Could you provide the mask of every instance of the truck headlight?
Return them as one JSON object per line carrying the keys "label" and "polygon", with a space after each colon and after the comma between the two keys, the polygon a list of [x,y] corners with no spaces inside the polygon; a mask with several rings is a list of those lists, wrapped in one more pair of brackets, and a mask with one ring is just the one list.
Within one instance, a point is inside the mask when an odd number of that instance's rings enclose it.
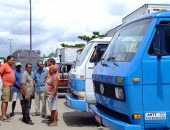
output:
{"label": "truck headlight", "polygon": [[79,93],[79,98],[85,98],[85,93]]}
{"label": "truck headlight", "polygon": [[125,95],[123,87],[115,87],[115,98],[122,101],[125,101]]}

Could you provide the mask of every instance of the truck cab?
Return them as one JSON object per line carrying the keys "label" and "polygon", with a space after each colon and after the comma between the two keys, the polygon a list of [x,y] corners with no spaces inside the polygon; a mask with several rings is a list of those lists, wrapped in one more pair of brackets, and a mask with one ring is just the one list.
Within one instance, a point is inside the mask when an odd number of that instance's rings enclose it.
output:
{"label": "truck cab", "polygon": [[98,123],[102,124],[112,130],[170,130],[170,77],[170,33],[170,11],[164,11],[162,12],[158,12],[142,16],[136,19],[122,25],[116,32],[108,48],[103,56],[101,61],[96,65],[93,75],[93,82],[96,101],[96,105],[91,105],[90,109]]}
{"label": "truck cab", "polygon": [[111,39],[111,37],[103,37],[101,38],[97,38],[93,40],[86,44],[85,48],[82,51],[74,66],[71,70],[69,74],[69,91],[66,95],[66,97],[67,105],[71,108],[82,111],[88,111],[89,109],[89,104],[93,104],[95,103],[95,99],[94,95],[92,79],[92,74],[96,64],[98,62],[105,51]]}

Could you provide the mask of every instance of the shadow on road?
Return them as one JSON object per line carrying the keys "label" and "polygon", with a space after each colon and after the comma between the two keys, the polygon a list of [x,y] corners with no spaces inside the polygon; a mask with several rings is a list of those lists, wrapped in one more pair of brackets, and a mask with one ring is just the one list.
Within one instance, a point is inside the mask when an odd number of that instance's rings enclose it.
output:
{"label": "shadow on road", "polygon": [[67,112],[63,113],[63,118],[64,122],[68,125],[67,126],[77,127],[86,126],[99,126],[94,119],[91,114],[92,113],[84,112],[75,111],[71,112]]}

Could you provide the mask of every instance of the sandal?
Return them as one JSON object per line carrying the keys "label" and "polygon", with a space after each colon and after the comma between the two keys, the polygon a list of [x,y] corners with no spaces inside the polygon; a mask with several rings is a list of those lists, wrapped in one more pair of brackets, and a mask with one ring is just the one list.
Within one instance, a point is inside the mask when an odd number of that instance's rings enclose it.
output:
{"label": "sandal", "polygon": [[3,118],[2,121],[5,122],[9,122],[11,121],[5,118]]}
{"label": "sandal", "polygon": [[50,127],[54,126],[58,126],[58,123],[56,122],[51,123],[49,125]]}

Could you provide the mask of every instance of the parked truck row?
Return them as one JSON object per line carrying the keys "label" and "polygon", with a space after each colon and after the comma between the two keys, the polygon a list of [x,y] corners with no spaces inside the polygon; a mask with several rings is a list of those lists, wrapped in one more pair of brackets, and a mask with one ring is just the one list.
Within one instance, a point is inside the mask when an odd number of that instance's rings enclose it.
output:
{"label": "parked truck row", "polygon": [[[170,10],[170,5],[164,4],[145,4],[145,5],[131,13],[130,15],[124,18],[121,26],[117,28],[111,41],[108,47],[101,47],[105,53],[97,53],[96,49],[100,42],[94,43],[88,43],[82,52],[79,59],[76,63],[75,68],[70,72],[69,81],[69,85],[70,91],[66,94],[66,99],[68,106],[74,109],[84,111],[90,111],[98,123],[107,127],[112,130],[170,130],[170,95],[169,97],[170,89],[170,77],[169,79],[170,71],[170,54]],[[93,54],[96,55],[93,59]],[[105,52],[105,48],[107,48]]]}

